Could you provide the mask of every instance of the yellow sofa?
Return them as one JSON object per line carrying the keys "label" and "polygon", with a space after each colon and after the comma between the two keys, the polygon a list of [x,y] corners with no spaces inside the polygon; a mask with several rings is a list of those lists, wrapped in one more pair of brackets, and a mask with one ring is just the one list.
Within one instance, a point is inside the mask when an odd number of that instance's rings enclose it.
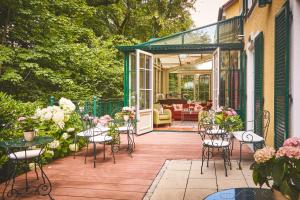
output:
{"label": "yellow sofa", "polygon": [[158,127],[156,126],[163,124],[167,124],[171,125],[172,121],[172,114],[171,110],[167,109],[163,109],[163,114],[160,114],[160,110],[162,109],[162,105],[158,104],[154,104],[153,107],[153,122],[154,126]]}

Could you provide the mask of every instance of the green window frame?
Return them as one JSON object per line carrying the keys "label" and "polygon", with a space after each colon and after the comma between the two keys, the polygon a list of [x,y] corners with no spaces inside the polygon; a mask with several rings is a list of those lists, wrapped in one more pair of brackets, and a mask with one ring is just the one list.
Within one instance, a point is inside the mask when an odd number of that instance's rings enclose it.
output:
{"label": "green window frame", "polygon": [[275,68],[275,73],[274,77],[275,81],[274,94],[274,127],[275,135],[274,140],[275,148],[281,147],[284,141],[288,137],[289,131],[289,28],[289,7],[288,2],[278,13],[275,18],[275,54],[274,58]]}

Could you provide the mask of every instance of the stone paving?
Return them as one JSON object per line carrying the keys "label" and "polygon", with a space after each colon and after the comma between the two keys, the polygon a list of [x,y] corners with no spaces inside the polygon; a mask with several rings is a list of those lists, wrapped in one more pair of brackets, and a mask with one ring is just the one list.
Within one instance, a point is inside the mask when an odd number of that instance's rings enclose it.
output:
{"label": "stone paving", "polygon": [[235,160],[232,161],[232,170],[228,169],[228,175],[226,178],[222,159],[209,161],[209,167],[206,167],[206,162],[203,167],[203,174],[201,174],[201,160],[167,160],[150,187],[143,200],[197,200],[205,198],[209,194],[225,189],[237,187],[256,187],[252,179],[252,171],[249,169],[252,162],[248,161],[242,163],[242,170],[238,170],[238,162]]}

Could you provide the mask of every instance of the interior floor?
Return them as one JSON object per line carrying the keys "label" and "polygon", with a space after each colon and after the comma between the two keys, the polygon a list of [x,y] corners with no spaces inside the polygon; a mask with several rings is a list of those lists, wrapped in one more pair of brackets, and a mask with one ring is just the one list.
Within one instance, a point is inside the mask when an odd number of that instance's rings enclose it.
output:
{"label": "interior floor", "polygon": [[184,131],[184,132],[189,131],[196,132],[198,129],[198,122],[196,121],[174,121],[176,120],[172,121],[171,126],[169,125],[159,125],[158,127],[154,127],[154,131],[179,131],[177,132]]}

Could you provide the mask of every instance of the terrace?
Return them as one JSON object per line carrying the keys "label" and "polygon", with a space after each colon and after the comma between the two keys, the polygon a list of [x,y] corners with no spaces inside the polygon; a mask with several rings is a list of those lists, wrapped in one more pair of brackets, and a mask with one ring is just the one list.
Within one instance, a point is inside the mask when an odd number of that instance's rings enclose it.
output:
{"label": "terrace", "polygon": [[[244,148],[243,153],[245,156],[243,170],[239,170],[237,165],[238,153],[239,152],[238,145],[234,148],[232,157],[233,166],[229,173],[228,177],[225,177],[222,162],[217,154],[215,159],[210,163],[209,167],[204,169],[204,174],[200,174],[200,164],[201,140],[199,135],[195,133],[175,132],[155,132],[136,137],[136,148],[131,158],[124,149],[116,154],[116,165],[109,154],[104,162],[101,156],[97,159],[97,167],[93,169],[93,158],[89,156],[86,164],[84,164],[84,150],[79,153],[75,159],[71,156],[59,159],[45,166],[44,169],[53,185],[51,194],[53,198],[58,200],[69,199],[126,199],[130,200],[151,199],[155,200],[160,199],[202,199],[209,194],[226,188],[241,187],[255,187],[252,181],[251,173],[249,169],[249,165],[252,161],[252,153],[250,149]],[[36,196],[32,194],[21,196],[25,199],[48,199],[48,197]],[[18,187],[24,183],[24,174],[17,178]],[[29,173],[29,177],[34,179],[35,175],[34,171]],[[171,184],[165,181],[163,181],[165,178],[176,182]],[[122,144],[126,145],[126,138],[122,137]],[[101,155],[102,151],[100,147],[97,150],[97,154]],[[5,186],[2,183],[1,190]],[[92,155],[92,150],[88,153]],[[205,185],[200,183],[205,181]]]}

